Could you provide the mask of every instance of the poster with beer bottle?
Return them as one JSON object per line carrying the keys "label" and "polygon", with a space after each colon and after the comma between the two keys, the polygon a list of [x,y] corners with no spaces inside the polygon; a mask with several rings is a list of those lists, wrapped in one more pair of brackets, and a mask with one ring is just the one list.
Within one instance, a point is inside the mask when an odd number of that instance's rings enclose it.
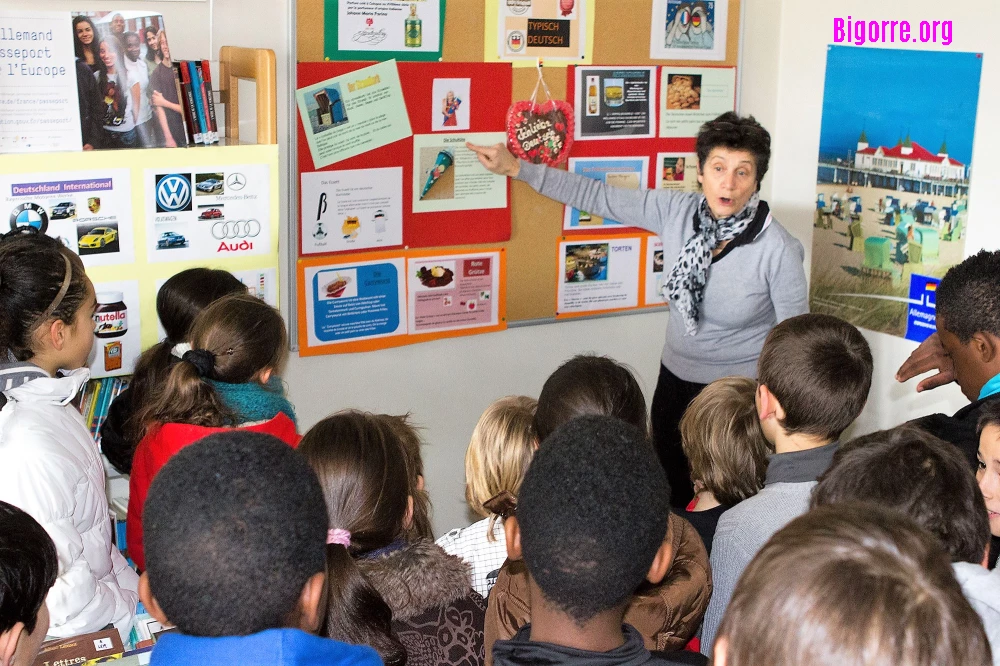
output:
{"label": "poster with beer bottle", "polygon": [[324,25],[324,56],[330,60],[362,61],[395,59],[401,61],[437,61],[441,60],[446,0],[325,0]]}

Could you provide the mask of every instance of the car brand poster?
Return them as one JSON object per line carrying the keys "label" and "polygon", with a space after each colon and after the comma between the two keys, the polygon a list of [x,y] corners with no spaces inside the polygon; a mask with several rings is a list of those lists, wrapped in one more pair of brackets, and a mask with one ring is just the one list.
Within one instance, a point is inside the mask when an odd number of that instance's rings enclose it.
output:
{"label": "car brand poster", "polygon": [[[103,326],[90,365],[95,377],[131,373],[138,353],[160,339],[155,304],[158,287],[172,275],[189,268],[204,266],[229,270],[247,285],[248,292],[276,305],[278,290],[278,146],[257,145],[220,147],[18,155],[17,160],[0,161],[0,232],[21,225],[43,229],[80,255],[102,305],[95,331]],[[160,208],[176,208],[177,219],[167,225],[187,224],[192,231],[189,248],[154,249],[162,232],[152,218],[175,214],[157,211],[156,175],[190,174],[186,193],[182,180],[170,180],[161,197]],[[213,224],[257,218],[262,229],[254,239],[215,238],[212,233]],[[225,234],[218,225],[216,235],[232,234],[233,224]],[[245,239],[254,249],[238,249]],[[213,208],[222,211],[222,216],[205,212]],[[228,249],[235,243],[237,250],[219,249],[224,241]],[[53,162],[63,170],[52,171]]]}
{"label": "car brand poster", "polygon": [[3,203],[0,218],[4,232],[23,226],[30,226],[60,240],[64,245],[80,255],[86,267],[131,264],[134,260],[134,238],[130,171],[125,169],[94,170],[0,175],[0,199]]}
{"label": "car brand poster", "polygon": [[152,262],[200,259],[270,253],[271,248],[270,237],[270,174],[268,165],[254,164],[145,169],[147,237],[148,259]]}

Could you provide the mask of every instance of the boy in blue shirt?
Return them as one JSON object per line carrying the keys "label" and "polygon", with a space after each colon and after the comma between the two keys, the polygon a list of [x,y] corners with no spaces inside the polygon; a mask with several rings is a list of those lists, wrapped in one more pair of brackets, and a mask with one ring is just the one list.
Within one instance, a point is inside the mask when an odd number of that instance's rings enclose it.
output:
{"label": "boy in blue shirt", "polygon": [[180,633],[163,635],[152,650],[151,666],[170,666],[183,664],[259,666],[313,664],[336,666],[381,666],[381,660],[372,648],[351,645],[313,635],[322,625],[325,602],[327,515],[321,486],[303,457],[271,435],[234,431],[209,436],[177,453],[153,480],[144,509],[144,540],[147,568],[140,581],[140,597],[150,614],[161,623],[176,625]]}

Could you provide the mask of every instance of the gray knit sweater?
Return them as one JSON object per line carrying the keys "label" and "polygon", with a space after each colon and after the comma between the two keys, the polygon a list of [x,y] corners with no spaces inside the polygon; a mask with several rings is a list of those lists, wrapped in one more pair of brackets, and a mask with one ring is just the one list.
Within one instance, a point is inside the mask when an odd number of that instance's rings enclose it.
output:
{"label": "gray knit sweater", "polygon": [[[663,364],[676,376],[690,382],[707,383],[729,375],[756,377],[756,364],[766,335],[777,322],[808,311],[807,286],[803,265],[804,251],[801,243],[774,220],[769,221],[753,242],[738,247],[711,266],[700,314],[700,323],[696,336],[686,336],[682,318],[671,309],[662,357]],[[522,160],[518,177],[545,196],[580,209],[656,233],[662,239],[666,271],[670,268],[686,242],[694,233],[693,219],[701,194],[662,190],[629,190],[608,186],[600,181]]]}
{"label": "gray knit sweater", "polygon": [[720,623],[742,573],[761,547],[779,530],[791,521],[808,510],[811,493],[819,477],[829,466],[840,442],[836,442],[813,449],[770,455],[764,488],[754,496],[738,504],[724,513],[718,523],[710,559],[713,578],[713,592],[704,620],[701,642],[702,653],[711,656],[712,648]]}

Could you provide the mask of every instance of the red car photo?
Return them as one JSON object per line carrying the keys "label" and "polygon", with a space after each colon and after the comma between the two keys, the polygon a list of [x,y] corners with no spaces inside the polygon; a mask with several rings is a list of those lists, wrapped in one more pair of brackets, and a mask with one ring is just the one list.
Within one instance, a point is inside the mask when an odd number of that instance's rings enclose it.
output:
{"label": "red car photo", "polygon": [[199,218],[201,220],[205,220],[218,218],[222,218],[223,214],[219,208],[209,208],[200,213]]}

